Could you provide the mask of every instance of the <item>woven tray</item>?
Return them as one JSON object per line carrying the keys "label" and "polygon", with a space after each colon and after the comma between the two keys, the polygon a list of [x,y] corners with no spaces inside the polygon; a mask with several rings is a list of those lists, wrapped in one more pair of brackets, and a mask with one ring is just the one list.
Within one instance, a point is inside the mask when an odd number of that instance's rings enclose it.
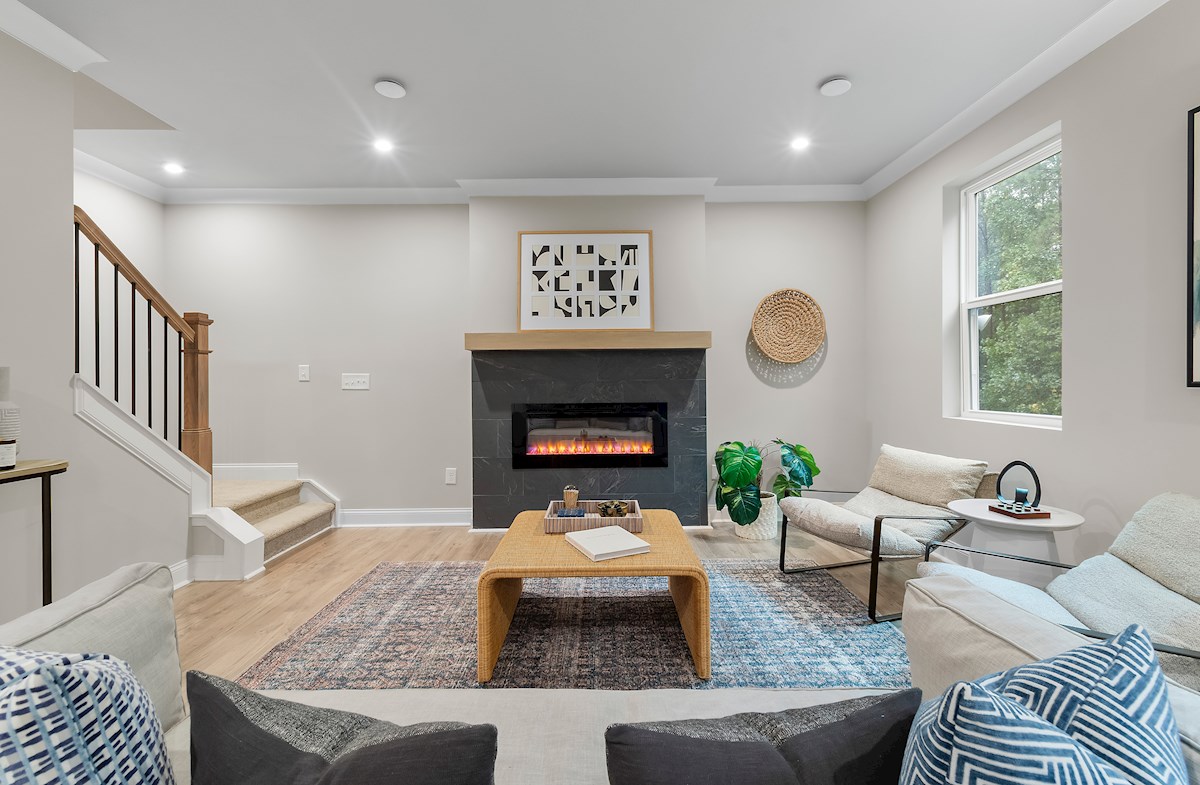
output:
{"label": "woven tray", "polygon": [[792,364],[804,361],[820,348],[825,339],[826,329],[822,310],[813,298],[799,289],[782,289],[765,296],[756,309],[752,323],[752,334],[757,347],[769,358],[778,362]]}
{"label": "woven tray", "polygon": [[629,513],[622,517],[602,517],[597,510],[601,500],[581,500],[578,504],[585,509],[586,513],[583,517],[558,517],[556,512],[564,506],[561,500],[550,501],[544,520],[544,532],[549,533],[562,533],[585,530],[614,525],[619,526],[633,533],[642,533],[644,519],[637,500],[625,500],[629,507]]}

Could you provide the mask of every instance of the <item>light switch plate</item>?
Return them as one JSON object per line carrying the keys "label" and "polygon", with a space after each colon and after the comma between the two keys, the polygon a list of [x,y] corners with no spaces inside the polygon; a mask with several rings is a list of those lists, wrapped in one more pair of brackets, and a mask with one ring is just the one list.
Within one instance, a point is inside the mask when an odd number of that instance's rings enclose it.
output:
{"label": "light switch plate", "polygon": [[306,382],[310,381],[310,366],[306,364],[302,364],[298,366],[298,380],[301,382]]}
{"label": "light switch plate", "polygon": [[453,485],[457,484],[457,468],[445,468],[445,484],[449,485]]}
{"label": "light switch plate", "polygon": [[342,373],[341,390],[370,390],[370,373]]}

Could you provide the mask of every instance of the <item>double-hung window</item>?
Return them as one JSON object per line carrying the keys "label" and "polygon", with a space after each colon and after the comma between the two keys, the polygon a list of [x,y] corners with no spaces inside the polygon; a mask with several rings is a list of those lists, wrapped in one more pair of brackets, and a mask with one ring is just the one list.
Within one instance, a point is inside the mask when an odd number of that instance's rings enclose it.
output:
{"label": "double-hung window", "polygon": [[1062,427],[1062,290],[1061,141],[1055,140],[993,171],[963,189],[961,204],[962,250],[960,313],[962,357],[962,412],[965,417],[1057,427]]}

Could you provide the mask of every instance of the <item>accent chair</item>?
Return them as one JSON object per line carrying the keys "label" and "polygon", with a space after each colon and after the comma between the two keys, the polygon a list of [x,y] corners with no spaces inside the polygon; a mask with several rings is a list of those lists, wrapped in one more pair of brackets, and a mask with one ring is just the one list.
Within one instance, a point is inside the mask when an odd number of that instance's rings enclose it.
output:
{"label": "accent chair", "polygon": [[[955,458],[896,447],[884,444],[867,487],[842,505],[808,497],[788,497],[778,502],[784,515],[780,539],[779,571],[789,574],[867,564],[871,564],[868,606],[868,614],[872,621],[888,621],[900,618],[900,614],[881,616],[877,613],[879,566],[882,560],[922,558],[928,543],[947,540],[963,528],[968,520],[952,514],[947,505],[953,500],[970,498],[995,498],[997,474],[987,472],[987,462]],[[825,565],[788,567],[786,563],[787,533],[789,525],[864,555],[864,559]]]}

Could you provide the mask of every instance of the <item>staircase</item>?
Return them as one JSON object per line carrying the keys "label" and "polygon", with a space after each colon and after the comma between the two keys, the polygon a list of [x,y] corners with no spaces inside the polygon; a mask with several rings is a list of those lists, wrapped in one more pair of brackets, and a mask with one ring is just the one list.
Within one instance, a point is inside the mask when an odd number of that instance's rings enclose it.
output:
{"label": "staircase", "polygon": [[338,500],[312,480],[252,481],[213,479],[213,435],[209,423],[209,328],[213,323],[204,312],[179,313],[82,209],[74,207],[74,302],[75,332],[73,389],[76,415],[188,494],[188,518],[179,524],[187,528],[189,578],[196,580],[243,580],[263,572],[264,562],[331,528],[338,515]]}
{"label": "staircase", "polygon": [[228,508],[261,532],[264,537],[264,561],[268,561],[288,550],[330,529],[333,524],[335,505],[324,501],[302,501],[303,481],[272,481],[216,480],[213,485],[213,506]]}

